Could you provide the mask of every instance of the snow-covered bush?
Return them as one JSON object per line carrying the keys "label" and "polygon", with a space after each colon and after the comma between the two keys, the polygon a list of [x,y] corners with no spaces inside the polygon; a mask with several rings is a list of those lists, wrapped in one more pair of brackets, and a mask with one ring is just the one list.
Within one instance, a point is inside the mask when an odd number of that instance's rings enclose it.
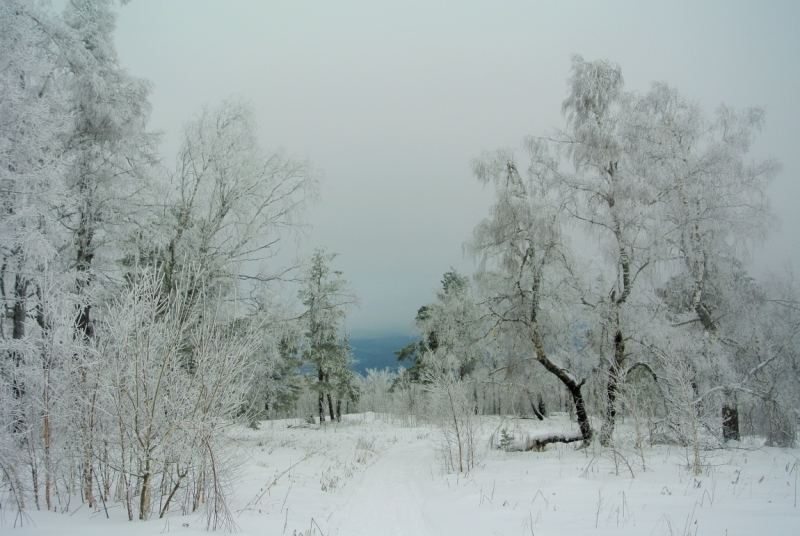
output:
{"label": "snow-covered bush", "polygon": [[437,428],[436,448],[443,467],[446,471],[469,472],[476,464],[479,458],[478,447],[480,422],[475,413],[475,405],[468,389],[468,385],[451,372],[453,368],[446,365],[447,355],[432,354],[426,357],[430,360],[424,373],[428,397],[428,417]]}
{"label": "snow-covered bush", "polygon": [[390,392],[393,383],[398,374],[388,369],[381,370],[375,369],[367,369],[367,373],[366,377],[360,377],[360,383],[361,395],[358,406],[363,411],[369,411],[382,414],[394,413],[398,408],[395,407],[394,398],[397,393]]}
{"label": "snow-covered bush", "polygon": [[[206,497],[210,528],[229,524],[229,515],[225,506],[224,477],[230,473],[229,459],[222,455],[220,444],[233,417],[237,414],[248,391],[248,379],[251,375],[250,357],[255,347],[253,334],[231,333],[215,316],[215,311],[202,308],[203,300],[189,300],[186,293],[177,292],[164,297],[161,279],[147,274],[123,292],[108,310],[100,329],[98,352],[102,359],[97,402],[102,411],[102,421],[97,431],[98,451],[101,440],[108,453],[96,464],[115,473],[116,493],[126,505],[130,516],[145,520],[155,513],[162,517],[175,502],[185,511],[194,511],[202,506],[202,497]],[[160,492],[160,501],[153,497]]]}

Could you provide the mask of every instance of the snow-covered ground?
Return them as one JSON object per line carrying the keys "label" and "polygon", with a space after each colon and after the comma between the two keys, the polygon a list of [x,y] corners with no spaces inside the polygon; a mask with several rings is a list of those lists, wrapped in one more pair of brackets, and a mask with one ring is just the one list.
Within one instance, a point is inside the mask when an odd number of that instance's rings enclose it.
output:
{"label": "snow-covered ground", "polygon": [[[240,452],[247,457],[230,505],[240,533],[251,535],[506,535],[713,535],[800,534],[800,508],[796,507],[800,450],[750,447],[704,452],[704,471],[697,477],[687,466],[687,453],[681,448],[664,446],[645,450],[644,461],[632,450],[615,457],[612,451],[595,448],[576,450],[575,445],[550,445],[545,452],[510,452],[486,449],[478,466],[467,475],[444,474],[435,454],[436,429],[425,426],[406,426],[398,419],[367,414],[346,416],[345,422],[317,428],[288,428],[301,421],[262,422],[258,430],[237,430]],[[24,527],[13,529],[13,515],[6,511],[0,533],[88,535],[205,534],[205,519],[197,514],[129,523],[121,506],[109,505],[108,520],[102,505],[90,512],[85,506],[64,514],[30,511]],[[564,419],[504,421],[498,418],[483,419],[484,443],[488,446],[490,435],[503,427],[515,434],[565,430],[571,425]]]}

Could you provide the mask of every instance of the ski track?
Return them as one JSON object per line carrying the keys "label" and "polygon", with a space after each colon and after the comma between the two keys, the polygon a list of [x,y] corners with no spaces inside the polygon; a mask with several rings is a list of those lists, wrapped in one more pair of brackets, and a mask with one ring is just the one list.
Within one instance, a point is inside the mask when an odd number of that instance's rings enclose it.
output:
{"label": "ski track", "polygon": [[403,445],[389,448],[376,463],[364,471],[352,487],[353,492],[343,505],[330,517],[331,535],[352,536],[381,534],[398,536],[409,535],[437,535],[441,532],[426,511],[424,481],[429,478],[428,456],[424,455],[419,445]]}

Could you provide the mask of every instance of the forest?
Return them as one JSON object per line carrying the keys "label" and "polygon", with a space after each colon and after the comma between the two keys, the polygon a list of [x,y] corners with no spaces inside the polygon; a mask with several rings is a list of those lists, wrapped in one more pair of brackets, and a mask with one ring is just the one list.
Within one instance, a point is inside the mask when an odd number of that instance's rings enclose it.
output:
{"label": "forest", "polygon": [[[0,293],[0,503],[6,527],[28,524],[32,510],[71,515],[77,508],[106,513],[113,507],[129,522],[200,514],[204,529],[236,530],[235,494],[247,434],[281,425],[281,433],[332,434],[360,419],[359,434],[369,434],[368,421],[422,430],[442,475],[464,479],[487,463],[487,452],[544,457],[555,452],[613,460],[617,473],[644,474],[658,448],[680,451],[688,480],[711,472],[711,456],[756,445],[794,453],[796,507],[797,425],[800,418],[800,296],[791,265],[775,264],[763,278],[750,273],[751,260],[780,224],[770,205],[769,186],[782,170],[778,159],[753,157],[750,150],[765,125],[765,109],[719,106],[711,112],[667,83],[655,82],[644,92],[626,90],[621,66],[607,60],[571,59],[560,128],[524,138],[520,149],[487,150],[470,161],[473,176],[493,199],[487,214],[478,214],[462,249],[475,266],[469,275],[453,268],[442,275],[434,301],[421,305],[412,322],[417,342],[396,350],[398,368],[354,373],[347,319],[359,305],[358,291],[337,268],[337,254],[320,245],[305,259],[287,262],[320,193],[321,171],[307,158],[261,147],[253,105],[236,96],[202,108],[185,120],[173,166],[160,158],[162,135],[149,129],[151,83],[128,74],[113,44],[118,9],[111,0],[70,0],[62,13],[30,0],[4,0],[0,5]],[[362,435],[353,448],[365,465],[380,450]],[[323,471],[323,492],[341,486]]]}

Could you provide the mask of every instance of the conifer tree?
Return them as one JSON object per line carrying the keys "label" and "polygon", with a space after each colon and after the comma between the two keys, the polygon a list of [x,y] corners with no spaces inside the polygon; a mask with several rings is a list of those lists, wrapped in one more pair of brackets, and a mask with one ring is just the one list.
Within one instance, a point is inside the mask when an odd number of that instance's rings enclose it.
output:
{"label": "conifer tree", "polygon": [[315,250],[306,269],[299,296],[306,309],[302,318],[305,328],[305,349],[303,353],[303,361],[316,367],[316,380],[312,386],[318,395],[318,409],[321,424],[325,422],[325,402],[327,397],[329,414],[332,420],[337,417],[332,397],[338,383],[342,389],[336,394],[341,397],[345,394],[344,386],[353,384],[349,367],[349,346],[341,339],[340,332],[350,308],[358,302],[356,296],[342,276],[342,271],[331,270],[330,263],[338,256],[334,253],[326,253],[325,249],[321,247]]}

